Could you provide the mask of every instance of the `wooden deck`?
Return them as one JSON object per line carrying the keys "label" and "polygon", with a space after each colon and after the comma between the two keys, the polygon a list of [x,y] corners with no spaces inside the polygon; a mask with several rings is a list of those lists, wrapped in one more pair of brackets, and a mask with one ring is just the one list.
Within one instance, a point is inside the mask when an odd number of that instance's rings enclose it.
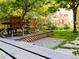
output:
{"label": "wooden deck", "polygon": [[0,59],[79,59],[79,57],[68,55],[57,52],[55,50],[46,48],[40,47],[36,45],[30,44],[32,43],[19,42],[11,40],[7,40],[7,39],[0,38]]}

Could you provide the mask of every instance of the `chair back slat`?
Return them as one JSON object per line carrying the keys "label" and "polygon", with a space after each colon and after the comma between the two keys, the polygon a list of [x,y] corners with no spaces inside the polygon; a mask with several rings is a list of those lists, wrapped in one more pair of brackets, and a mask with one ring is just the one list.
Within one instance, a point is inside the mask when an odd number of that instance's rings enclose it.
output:
{"label": "chair back slat", "polygon": [[22,27],[22,21],[21,17],[10,17],[10,28],[15,29],[21,29]]}

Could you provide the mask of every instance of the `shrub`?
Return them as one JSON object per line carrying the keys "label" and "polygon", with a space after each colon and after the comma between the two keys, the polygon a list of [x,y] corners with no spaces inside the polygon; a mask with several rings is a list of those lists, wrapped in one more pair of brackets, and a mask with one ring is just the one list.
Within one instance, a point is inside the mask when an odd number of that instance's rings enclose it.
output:
{"label": "shrub", "polygon": [[70,29],[70,27],[66,24],[64,24],[64,29]]}
{"label": "shrub", "polygon": [[57,29],[57,27],[56,26],[52,26],[52,29]]}
{"label": "shrub", "polygon": [[49,29],[51,30],[55,30],[58,29],[57,26],[52,25],[52,27],[51,25]]}
{"label": "shrub", "polygon": [[75,51],[73,51],[72,54],[76,56],[79,55],[79,50]]}

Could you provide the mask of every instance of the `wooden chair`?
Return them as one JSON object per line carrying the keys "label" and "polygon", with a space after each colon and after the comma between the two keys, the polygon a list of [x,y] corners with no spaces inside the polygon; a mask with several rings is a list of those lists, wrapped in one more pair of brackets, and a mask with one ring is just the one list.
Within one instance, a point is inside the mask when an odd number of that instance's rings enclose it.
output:
{"label": "wooden chair", "polygon": [[28,22],[28,27],[30,31],[28,32],[32,33],[30,32],[35,32],[36,31],[37,21],[36,19],[30,19]]}
{"label": "wooden chair", "polygon": [[22,23],[23,24],[21,17],[17,17],[13,16],[15,17],[10,17],[10,28],[8,28],[9,32],[10,30],[12,34],[12,38],[13,36],[14,30],[21,29],[23,33],[23,37],[24,35],[24,31]]}

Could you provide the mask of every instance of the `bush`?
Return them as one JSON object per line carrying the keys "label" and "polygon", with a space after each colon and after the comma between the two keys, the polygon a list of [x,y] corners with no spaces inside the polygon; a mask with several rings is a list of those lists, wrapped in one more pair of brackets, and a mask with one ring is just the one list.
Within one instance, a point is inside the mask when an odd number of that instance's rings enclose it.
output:
{"label": "bush", "polygon": [[51,30],[56,30],[58,28],[56,26],[52,25],[53,26],[48,26],[48,29]]}
{"label": "bush", "polygon": [[76,56],[79,55],[79,50],[75,51],[73,51],[72,54]]}
{"label": "bush", "polygon": [[65,24],[64,27],[64,29],[70,29],[70,27],[69,26]]}
{"label": "bush", "polygon": [[52,30],[54,30],[59,29],[55,26],[52,26]]}
{"label": "bush", "polygon": [[58,27],[58,30],[63,30],[63,27]]}

